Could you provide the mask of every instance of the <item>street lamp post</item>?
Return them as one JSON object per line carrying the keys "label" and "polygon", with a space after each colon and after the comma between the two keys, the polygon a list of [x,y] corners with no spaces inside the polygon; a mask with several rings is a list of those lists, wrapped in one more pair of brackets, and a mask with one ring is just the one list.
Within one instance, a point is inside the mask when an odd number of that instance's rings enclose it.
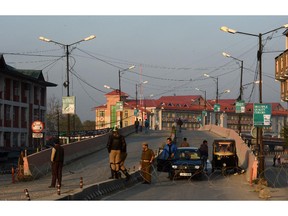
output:
{"label": "street lamp post", "polygon": [[[224,52],[222,54],[224,57],[231,58],[237,61],[240,61],[241,62],[241,66],[240,81],[240,95],[238,99],[240,100],[238,101],[242,101],[243,91],[243,84],[242,86],[243,78],[243,60],[241,60],[230,55]],[[240,136],[241,133],[241,120],[242,116],[241,111],[238,115],[238,132]]]}
{"label": "street lamp post", "polygon": [[[206,90],[202,90],[198,88],[195,88],[196,90],[204,93],[204,101],[205,99],[204,106],[204,107],[205,112],[207,108],[206,95]],[[205,126],[206,124],[206,117],[204,114],[204,122],[203,120]]]}
{"label": "street lamp post", "polygon": [[[142,86],[144,84],[148,83],[148,81],[143,81],[139,83],[136,83],[136,109],[138,112],[138,86]],[[141,110],[142,116],[141,126],[143,127],[143,110],[142,112]]]}
{"label": "street lamp post", "polygon": [[[219,88],[218,81],[218,77],[214,77],[210,75],[206,74],[204,74],[205,77],[212,78],[216,83],[216,104],[218,104],[219,96]],[[215,115],[215,125],[218,125],[218,112],[216,112]]]}
{"label": "street lamp post", "polygon": [[[93,39],[97,37],[94,35],[92,35],[90,36],[78,41],[67,45],[44,37],[42,36],[39,37],[39,40],[46,42],[50,42],[56,44],[57,44],[63,47],[66,52],[65,51],[66,59],[66,79],[67,79],[63,84],[66,89],[67,87],[67,97],[71,96],[70,95],[69,88],[69,53],[70,55],[69,48],[73,45],[75,45],[84,41],[92,40]],[[70,140],[70,115],[68,112],[67,117],[67,141],[69,144]]]}
{"label": "street lamp post", "polygon": [[[257,57],[259,70],[259,103],[262,104],[262,59],[263,49],[262,40],[262,36],[273,32],[283,28],[288,28],[288,24],[286,24],[282,26],[264,33],[254,34],[244,32],[236,31],[238,30],[231,29],[225,26],[221,27],[220,30],[221,30],[228,33],[235,34],[241,34],[256,37],[258,38],[259,47],[258,45]],[[257,145],[259,144],[260,149],[258,157],[259,159],[259,176],[260,178],[264,178],[265,158],[264,153],[264,149],[262,133],[262,127],[257,127]]]}
{"label": "street lamp post", "polygon": [[[122,98],[121,85],[121,72],[122,72],[133,69],[134,68],[135,68],[134,64],[133,66],[131,66],[128,68],[122,70],[118,70],[118,74],[119,88],[119,100],[120,104],[122,102]],[[122,117],[122,111],[120,111],[120,128],[124,127],[123,126]],[[124,105],[123,106],[124,108]]]}

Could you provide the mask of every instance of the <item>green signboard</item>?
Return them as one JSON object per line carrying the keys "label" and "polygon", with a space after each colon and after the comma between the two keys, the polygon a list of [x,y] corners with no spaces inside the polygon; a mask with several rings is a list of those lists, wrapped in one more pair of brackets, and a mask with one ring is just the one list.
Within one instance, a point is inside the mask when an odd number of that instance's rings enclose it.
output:
{"label": "green signboard", "polygon": [[66,97],[62,97],[62,114],[75,114],[75,96],[68,96]]}
{"label": "green signboard", "polygon": [[220,104],[214,104],[214,112],[220,112]]}
{"label": "green signboard", "polygon": [[260,127],[271,126],[271,104],[254,104],[253,121],[253,125],[256,127]]}
{"label": "green signboard", "polygon": [[240,100],[242,101],[237,101],[236,104],[236,113],[245,113],[245,101]]}
{"label": "green signboard", "polygon": [[134,116],[138,117],[139,115],[139,110],[138,109],[134,109]]}
{"label": "green signboard", "polygon": [[116,102],[116,111],[118,112],[119,111],[123,111],[123,101],[118,101],[120,102]]}

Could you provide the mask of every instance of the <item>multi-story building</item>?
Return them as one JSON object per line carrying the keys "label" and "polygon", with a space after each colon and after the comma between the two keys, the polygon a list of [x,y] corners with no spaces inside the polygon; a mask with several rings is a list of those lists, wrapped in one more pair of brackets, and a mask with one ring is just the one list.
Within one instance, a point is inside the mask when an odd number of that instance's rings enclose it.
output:
{"label": "multi-story building", "polygon": [[32,138],[32,130],[31,126],[33,121],[38,120],[45,123],[46,103],[46,88],[49,87],[57,86],[56,84],[45,81],[41,70],[24,70],[16,69],[6,64],[4,57],[1,53],[0,56],[0,149],[7,151],[23,148],[35,147],[39,145],[39,142],[43,142],[43,138],[37,140]]}
{"label": "multi-story building", "polygon": [[[136,118],[138,118],[142,123],[147,117],[149,120],[151,129],[171,129],[174,124],[175,126],[177,121],[180,117],[183,123],[182,127],[188,130],[198,129],[202,124],[215,124],[217,118],[219,127],[220,126],[233,129],[238,132],[240,126],[242,133],[249,133],[253,127],[253,103],[249,103],[245,104],[245,113],[241,113],[241,118],[239,122],[239,113],[236,113],[236,99],[219,99],[220,111],[216,113],[214,110],[215,100],[209,100],[205,101],[201,96],[197,95],[173,96],[163,96],[158,99],[144,99],[140,104],[134,100],[129,100],[127,94],[123,93],[124,104],[122,120],[123,118],[123,127],[133,125]],[[114,91],[106,94],[107,103],[101,106],[95,107],[96,115],[96,129],[111,127],[119,125],[120,117],[120,112],[117,112],[115,107],[117,102],[119,101],[119,95],[117,91]],[[282,128],[287,122],[288,111],[282,107],[281,103],[270,103],[272,111],[271,126],[264,129],[265,133],[279,135]],[[136,104],[139,112],[136,112]]]}

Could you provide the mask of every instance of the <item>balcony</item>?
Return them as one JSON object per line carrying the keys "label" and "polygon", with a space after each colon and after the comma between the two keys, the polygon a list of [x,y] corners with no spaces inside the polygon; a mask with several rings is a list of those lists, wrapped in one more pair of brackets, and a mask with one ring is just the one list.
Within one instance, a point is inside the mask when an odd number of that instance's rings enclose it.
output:
{"label": "balcony", "polygon": [[282,81],[288,79],[288,49],[286,50],[275,58],[275,79],[279,81]]}

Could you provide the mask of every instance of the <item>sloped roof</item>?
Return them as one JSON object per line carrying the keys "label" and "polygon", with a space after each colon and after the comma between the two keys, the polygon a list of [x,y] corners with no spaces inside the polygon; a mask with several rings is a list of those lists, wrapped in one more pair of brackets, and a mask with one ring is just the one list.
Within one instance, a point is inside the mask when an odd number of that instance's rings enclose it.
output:
{"label": "sloped roof", "polygon": [[28,80],[33,82],[38,83],[44,86],[48,86],[53,87],[51,86],[56,86],[58,85],[50,82],[46,82],[43,75],[42,70],[30,70],[20,69],[16,69],[13,67],[6,64],[3,54],[0,54],[0,73],[6,74],[11,76],[20,77],[24,79],[24,80]]}
{"label": "sloped roof", "polygon": [[[105,96],[110,96],[113,95],[111,96],[115,95],[113,96],[119,95],[119,90],[117,89],[114,90],[105,94]],[[126,93],[122,91],[121,92],[121,96],[123,97],[123,96],[127,97],[130,96]]]}
{"label": "sloped roof", "polygon": [[162,96],[162,97],[158,99],[158,102],[167,104],[171,103],[175,104],[173,105],[179,104],[184,106],[185,104],[190,105],[197,102],[201,96],[199,95],[181,95],[177,96]]}

